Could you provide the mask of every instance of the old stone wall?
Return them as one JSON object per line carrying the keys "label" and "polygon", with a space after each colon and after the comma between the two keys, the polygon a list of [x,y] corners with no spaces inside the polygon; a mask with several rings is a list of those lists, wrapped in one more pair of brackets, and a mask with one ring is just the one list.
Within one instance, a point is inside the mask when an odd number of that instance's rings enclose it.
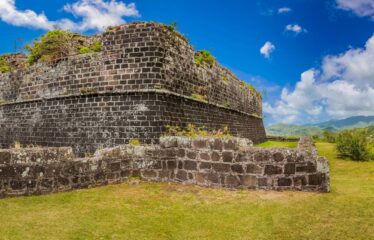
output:
{"label": "old stone wall", "polygon": [[[194,63],[194,53],[190,44],[179,34],[158,23],[131,23],[110,29],[101,36],[94,36],[95,40],[102,39],[103,51],[99,53],[92,53],[72,56],[51,64],[39,63],[26,69],[0,74],[0,146],[8,147],[17,141],[23,144],[33,144],[45,146],[72,146],[75,153],[81,156],[87,153],[92,153],[99,147],[107,147],[126,143],[133,138],[138,138],[144,143],[157,142],[166,124],[185,126],[190,123],[215,128],[228,127],[233,135],[250,138],[256,143],[265,140],[265,132],[262,120],[261,96],[254,90],[249,90],[229,71],[216,64],[212,67],[198,66]],[[196,99],[196,95],[203,98]]]}
{"label": "old stone wall", "polygon": [[159,145],[143,145],[139,146],[125,145],[98,150],[93,157],[75,158],[71,148],[44,148],[6,149],[0,150],[0,197],[5,197],[42,194],[106,185],[107,184],[123,182],[130,177],[139,177],[145,180],[175,182],[205,186],[245,189],[290,190],[328,192],[330,188],[329,183],[329,167],[326,159],[317,155],[317,151],[311,140],[307,138],[301,138],[298,149],[278,148],[263,148],[253,147],[251,141],[247,139],[237,138],[226,139],[206,138],[193,139],[182,137],[161,137]]}

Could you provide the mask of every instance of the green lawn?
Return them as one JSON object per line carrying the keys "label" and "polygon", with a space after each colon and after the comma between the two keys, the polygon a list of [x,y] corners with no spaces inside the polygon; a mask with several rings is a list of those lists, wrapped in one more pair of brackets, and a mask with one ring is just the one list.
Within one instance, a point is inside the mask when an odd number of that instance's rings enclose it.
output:
{"label": "green lawn", "polygon": [[336,159],[333,145],[326,143],[317,144],[320,154],[327,156],[331,162],[331,176],[332,192],[328,194],[289,192],[237,191],[212,189],[163,183],[124,184],[93,189],[43,196],[0,200],[0,239],[126,239],[271,239],[321,239],[325,240],[336,239],[374,239],[374,162],[355,162]]}
{"label": "green lawn", "polygon": [[267,148],[272,147],[281,147],[296,148],[298,144],[298,142],[293,142],[271,141],[267,141],[265,142],[257,145],[255,146]]}

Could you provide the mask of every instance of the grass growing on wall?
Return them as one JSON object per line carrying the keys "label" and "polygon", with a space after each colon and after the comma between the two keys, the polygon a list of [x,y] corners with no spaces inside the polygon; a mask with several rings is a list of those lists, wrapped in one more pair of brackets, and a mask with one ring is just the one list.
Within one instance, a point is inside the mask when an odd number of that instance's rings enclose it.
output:
{"label": "grass growing on wall", "polygon": [[258,147],[270,148],[273,147],[282,147],[293,148],[297,148],[298,142],[289,142],[283,141],[285,142],[277,141],[266,141],[266,142],[256,145]]}
{"label": "grass growing on wall", "polygon": [[290,240],[311,239],[315,240],[352,239],[374,239],[374,162],[356,162],[338,159],[332,143],[317,143],[319,153],[328,157],[331,167],[331,178],[332,192],[327,194],[287,192],[241,191],[213,189],[173,184],[135,182],[87,190],[82,190],[45,196],[26,197],[0,200],[0,239],[29,239],[46,239],[50,240],[75,239],[213,239],[221,240],[232,239],[264,239]]}

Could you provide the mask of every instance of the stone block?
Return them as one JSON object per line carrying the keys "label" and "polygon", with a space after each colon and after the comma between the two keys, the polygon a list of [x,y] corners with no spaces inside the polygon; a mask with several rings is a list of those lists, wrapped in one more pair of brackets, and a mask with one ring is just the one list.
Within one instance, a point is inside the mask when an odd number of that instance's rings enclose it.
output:
{"label": "stone block", "polygon": [[218,172],[229,172],[231,169],[230,164],[218,163],[214,163],[212,164],[213,170],[214,170]]}
{"label": "stone block", "polygon": [[244,170],[242,165],[238,164],[235,164],[231,165],[231,170],[235,173],[244,173]]}
{"label": "stone block", "polygon": [[170,170],[176,169],[177,164],[175,160],[169,160],[171,161],[167,161],[167,168]]}
{"label": "stone block", "polygon": [[263,168],[255,164],[247,164],[246,167],[246,173],[258,174],[262,174],[263,170]]}
{"label": "stone block", "polygon": [[233,156],[234,158],[233,152],[223,152],[222,155],[223,162],[233,162]]}
{"label": "stone block", "polygon": [[5,150],[0,150],[0,164],[9,164],[11,160],[11,153],[9,151]]}
{"label": "stone block", "polygon": [[201,160],[210,161],[211,160],[210,157],[209,153],[205,152],[201,153],[200,154],[200,158]]}
{"label": "stone block", "polygon": [[197,170],[197,162],[195,161],[190,161],[186,160],[185,162],[184,160],[184,169],[187,170]]}
{"label": "stone block", "polygon": [[211,153],[211,157],[212,161],[216,161],[216,162],[220,161],[221,156],[220,155],[218,152],[214,151]]}
{"label": "stone block", "polygon": [[288,178],[279,178],[278,181],[278,186],[291,186],[292,184],[292,179]]}
{"label": "stone block", "polygon": [[273,165],[266,165],[265,168],[265,174],[268,175],[273,175],[282,174],[282,167]]}
{"label": "stone block", "polygon": [[293,163],[287,163],[286,165],[285,163],[284,172],[286,175],[292,174],[295,174],[296,168],[295,164]]}
{"label": "stone block", "polygon": [[218,139],[217,138],[210,140],[209,143],[211,149],[216,150],[222,151],[223,148],[223,144],[221,139]]}
{"label": "stone block", "polygon": [[157,171],[152,169],[145,169],[147,170],[143,170],[142,169],[141,174],[144,178],[156,178],[157,176]]}
{"label": "stone block", "polygon": [[273,154],[273,158],[276,162],[280,162],[284,160],[285,159],[284,155],[280,152],[277,152]]}
{"label": "stone block", "polygon": [[199,167],[200,170],[207,170],[208,168],[208,170],[212,168],[212,164],[207,162],[200,162]]}
{"label": "stone block", "polygon": [[219,183],[219,177],[217,173],[211,172],[207,174],[207,180],[212,183],[217,184]]}
{"label": "stone block", "polygon": [[178,170],[177,175],[176,173],[176,178],[181,181],[184,181],[188,180],[188,176],[186,171],[182,170]]}
{"label": "stone block", "polygon": [[303,186],[307,185],[307,181],[306,176],[297,176],[293,178],[294,184],[296,186]]}
{"label": "stone block", "polygon": [[237,142],[235,140],[231,139],[224,139],[223,142],[223,146],[224,150],[237,150],[238,148]]}
{"label": "stone block", "polygon": [[322,174],[313,174],[308,176],[308,181],[309,185],[321,185],[322,183],[323,177],[322,179]]}
{"label": "stone block", "polygon": [[231,187],[236,187],[240,185],[240,182],[238,177],[237,176],[229,175],[225,177],[225,181],[224,182],[226,186]]}
{"label": "stone block", "polygon": [[195,139],[197,140],[193,140],[192,145],[193,148],[198,149],[203,149],[207,148],[207,139]]}
{"label": "stone block", "polygon": [[256,187],[257,183],[257,179],[256,176],[246,175],[245,175],[241,177],[242,181],[241,180],[242,185],[243,185],[250,188]]}
{"label": "stone block", "polygon": [[185,149],[178,149],[177,154],[178,157],[180,158],[184,158],[186,154],[185,151],[186,153]]}
{"label": "stone block", "polygon": [[188,151],[187,154],[187,158],[192,159],[196,159],[197,155],[198,154],[194,151]]}

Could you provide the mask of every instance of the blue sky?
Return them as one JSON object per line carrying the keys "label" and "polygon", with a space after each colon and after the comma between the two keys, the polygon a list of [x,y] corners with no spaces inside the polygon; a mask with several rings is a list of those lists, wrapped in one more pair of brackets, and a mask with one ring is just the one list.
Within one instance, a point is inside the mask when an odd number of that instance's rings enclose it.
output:
{"label": "blue sky", "polygon": [[[211,50],[221,64],[231,69],[242,79],[252,84],[265,93],[264,102],[265,122],[269,124],[282,122],[291,123],[305,123],[322,121],[332,118],[343,118],[356,115],[374,115],[374,29],[374,0],[239,0],[235,1],[223,0],[219,1],[203,0],[153,0],[113,1],[111,7],[108,0],[56,0],[52,1],[38,0],[0,0],[0,20],[1,37],[0,54],[14,51],[14,41],[19,38],[23,38],[25,42],[29,42],[48,30],[54,24],[80,32],[93,33],[104,29],[105,24],[138,21],[155,21],[167,23],[177,22],[179,31],[188,37],[195,48]],[[260,50],[267,41],[267,45],[260,54]]]}

